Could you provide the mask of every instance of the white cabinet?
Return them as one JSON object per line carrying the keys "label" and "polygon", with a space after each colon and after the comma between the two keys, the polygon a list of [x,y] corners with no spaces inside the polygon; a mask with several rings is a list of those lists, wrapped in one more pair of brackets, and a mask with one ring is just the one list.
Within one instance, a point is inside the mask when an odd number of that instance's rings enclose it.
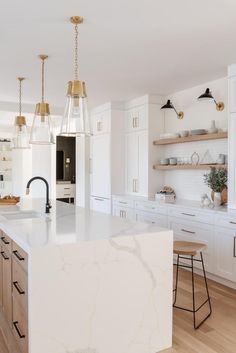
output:
{"label": "white cabinet", "polygon": [[141,130],[147,130],[148,128],[148,124],[147,107],[144,105],[136,107],[132,108],[131,108],[127,110],[125,115],[126,115],[125,119],[126,121],[125,128],[126,132],[131,132]]}
{"label": "white cabinet", "polygon": [[214,273],[219,276],[234,282],[236,282],[236,231],[227,228],[221,227],[217,227],[215,234],[215,254]]}
{"label": "white cabinet", "polygon": [[141,131],[139,132],[128,133],[126,136],[126,193],[130,194],[134,194],[143,196],[147,196],[148,188],[148,131]]}
{"label": "white cabinet", "polygon": [[106,133],[109,133],[111,129],[110,120],[110,115],[108,110],[106,111],[94,114],[92,117],[92,129],[93,135],[98,135]]}
{"label": "white cabinet", "polygon": [[111,203],[110,199],[107,199],[99,197],[91,197],[90,200],[90,208],[95,211],[102,212],[107,214],[111,214]]}
{"label": "white cabinet", "polygon": [[165,228],[167,228],[168,225],[167,216],[162,214],[145,212],[141,211],[136,211],[136,212],[135,216],[137,221],[138,221],[155,225]]}
{"label": "white cabinet", "polygon": [[58,199],[71,198],[75,198],[75,184],[71,184],[61,183],[56,185],[56,198]]}
{"label": "white cabinet", "polygon": [[110,199],[111,197],[111,190],[110,167],[110,134],[100,135],[91,137],[90,152],[91,156],[90,163],[90,172],[91,192],[91,196],[95,196]]}
{"label": "white cabinet", "polygon": [[126,207],[119,206],[117,205],[113,205],[113,215],[118,217],[127,219],[134,220],[134,209]]}
{"label": "white cabinet", "polygon": [[236,76],[233,76],[229,78],[229,109],[230,113],[235,113],[236,111]]}

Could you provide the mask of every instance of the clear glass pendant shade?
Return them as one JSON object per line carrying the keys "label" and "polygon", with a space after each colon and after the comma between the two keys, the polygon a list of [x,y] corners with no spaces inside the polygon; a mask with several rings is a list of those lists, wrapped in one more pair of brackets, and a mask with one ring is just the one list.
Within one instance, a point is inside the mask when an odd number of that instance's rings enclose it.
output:
{"label": "clear glass pendant shade", "polygon": [[91,136],[90,129],[90,123],[87,104],[87,96],[78,97],[80,96],[67,95],[67,97],[64,115],[62,121],[61,129],[60,134],[62,136]]}
{"label": "clear glass pendant shade", "polygon": [[36,109],[31,130],[30,140],[30,144],[35,144],[48,145],[53,144],[55,143],[55,139],[53,133],[53,129],[52,122],[49,111],[49,109],[47,113],[40,112],[40,110],[39,106],[42,106],[42,102],[36,105]]}
{"label": "clear glass pendant shade", "polygon": [[15,124],[13,137],[12,141],[13,145],[12,149],[28,149],[30,148],[29,143],[29,137],[26,124],[19,124],[19,118],[21,119],[23,118],[25,122],[25,118],[20,116],[19,115],[16,119]]}

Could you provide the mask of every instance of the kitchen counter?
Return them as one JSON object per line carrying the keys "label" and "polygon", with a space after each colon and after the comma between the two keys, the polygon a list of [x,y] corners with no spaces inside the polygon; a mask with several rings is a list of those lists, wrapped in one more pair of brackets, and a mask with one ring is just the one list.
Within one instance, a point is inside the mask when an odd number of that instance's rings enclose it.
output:
{"label": "kitchen counter", "polygon": [[45,200],[22,200],[19,206],[11,207],[11,213],[21,211],[26,213],[34,209],[34,219],[5,220],[10,208],[0,207],[0,228],[14,241],[28,253],[28,314],[29,336],[29,353],[129,353],[156,353],[171,346],[172,338],[172,256],[173,236],[172,231],[91,211],[60,202],[54,202],[50,216],[44,214]]}

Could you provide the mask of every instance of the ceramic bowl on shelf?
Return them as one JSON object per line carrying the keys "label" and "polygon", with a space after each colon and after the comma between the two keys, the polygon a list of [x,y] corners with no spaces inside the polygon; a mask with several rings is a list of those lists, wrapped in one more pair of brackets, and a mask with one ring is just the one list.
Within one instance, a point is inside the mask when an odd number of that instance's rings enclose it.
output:
{"label": "ceramic bowl on shelf", "polygon": [[190,131],[190,135],[194,136],[195,135],[202,135],[207,134],[207,130],[203,129],[195,129]]}
{"label": "ceramic bowl on shelf", "polygon": [[178,138],[180,137],[179,133],[163,133],[161,134],[160,135],[160,139],[173,139]]}
{"label": "ceramic bowl on shelf", "polygon": [[159,164],[162,165],[168,165],[169,163],[169,159],[167,158],[162,158],[164,159],[160,159]]}
{"label": "ceramic bowl on shelf", "polygon": [[185,137],[189,136],[189,131],[188,130],[184,130],[179,132],[180,136],[181,137]]}

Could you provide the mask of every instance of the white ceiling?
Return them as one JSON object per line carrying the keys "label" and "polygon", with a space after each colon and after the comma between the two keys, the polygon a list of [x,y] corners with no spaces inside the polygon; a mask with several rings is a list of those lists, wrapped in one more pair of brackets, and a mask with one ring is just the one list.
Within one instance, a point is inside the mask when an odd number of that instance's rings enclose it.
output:
{"label": "white ceiling", "polygon": [[73,79],[73,28],[67,19],[72,15],[83,15],[86,21],[81,26],[79,44],[80,78],[86,81],[90,105],[93,106],[111,100],[126,100],[146,93],[167,94],[227,75],[227,65],[236,62],[236,47],[235,43],[236,33],[236,0],[230,0],[37,0],[10,0],[6,1],[0,0],[1,5],[0,18],[0,101],[16,101],[18,96],[15,76],[24,75],[29,79],[25,82],[23,101],[33,103],[40,100],[40,63],[36,55],[40,53],[47,53],[50,57],[47,64],[46,97],[51,104],[59,107],[64,105],[67,80]]}

